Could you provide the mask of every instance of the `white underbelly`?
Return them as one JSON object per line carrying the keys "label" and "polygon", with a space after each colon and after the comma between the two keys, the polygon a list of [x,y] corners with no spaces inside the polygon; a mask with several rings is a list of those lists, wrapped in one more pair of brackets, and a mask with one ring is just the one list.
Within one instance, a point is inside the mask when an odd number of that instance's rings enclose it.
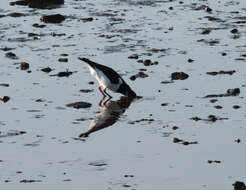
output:
{"label": "white underbelly", "polygon": [[122,81],[120,78],[120,83],[118,84],[111,83],[111,81],[107,78],[109,77],[105,76],[103,72],[99,70],[95,69],[94,69],[88,65],[88,66],[90,70],[91,75],[93,75],[97,80],[100,86],[104,87],[102,88],[107,88],[113,91],[117,91],[119,87],[122,83]]}

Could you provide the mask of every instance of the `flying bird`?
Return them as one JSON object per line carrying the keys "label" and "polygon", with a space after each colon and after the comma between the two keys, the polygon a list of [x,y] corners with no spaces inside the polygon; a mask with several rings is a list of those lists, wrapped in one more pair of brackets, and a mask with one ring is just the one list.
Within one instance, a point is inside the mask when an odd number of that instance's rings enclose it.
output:
{"label": "flying bird", "polygon": [[106,90],[107,89],[108,89],[114,92],[123,94],[124,95],[131,98],[135,98],[136,96],[136,94],[130,87],[123,79],[118,73],[111,68],[94,62],[86,58],[78,58],[82,61],[86,62],[88,65],[91,75],[95,77],[97,80],[99,84],[98,90],[99,88],[99,90],[102,94],[104,98],[107,96],[110,98],[112,98],[112,96],[107,93]]}

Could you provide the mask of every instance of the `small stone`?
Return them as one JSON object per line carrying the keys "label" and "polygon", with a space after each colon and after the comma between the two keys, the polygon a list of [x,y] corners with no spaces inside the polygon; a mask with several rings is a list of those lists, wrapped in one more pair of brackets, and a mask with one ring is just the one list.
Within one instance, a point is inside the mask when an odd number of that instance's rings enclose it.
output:
{"label": "small stone", "polygon": [[193,59],[189,58],[187,61],[190,63],[194,61]]}
{"label": "small stone", "polygon": [[150,66],[151,64],[151,60],[147,59],[143,61],[144,66]]}
{"label": "small stone", "polygon": [[240,93],[240,89],[239,88],[236,88],[232,89],[228,89],[227,92],[229,95],[238,95]]}
{"label": "small stone", "polygon": [[237,181],[232,185],[234,186],[234,190],[246,190],[246,186],[244,182],[238,181]]}
{"label": "small stone", "polygon": [[88,108],[91,107],[91,104],[87,102],[81,102],[83,101],[79,102],[76,102],[65,105],[68,107],[72,107],[76,109],[84,108]]}
{"label": "small stone", "polygon": [[58,61],[61,62],[68,62],[68,59],[66,58],[59,58]]}
{"label": "small stone", "polygon": [[239,31],[235,28],[236,29],[232,29],[230,32],[233,34],[237,34],[238,32]]}
{"label": "small stone", "polygon": [[175,72],[171,74],[171,79],[174,80],[184,80],[188,78],[189,76],[189,75],[183,72]]}
{"label": "small stone", "polygon": [[233,105],[233,109],[239,109],[241,107],[238,105]]}
{"label": "small stone", "polygon": [[40,18],[41,21],[47,23],[60,23],[66,19],[65,16],[64,16],[60,14],[55,14],[51,15],[45,15]]}
{"label": "small stone", "polygon": [[207,6],[203,9],[207,12],[212,12],[212,9],[209,7]]}
{"label": "small stone", "polygon": [[20,68],[21,70],[25,70],[29,69],[29,63],[25,62],[21,62],[20,64]]}
{"label": "small stone", "polygon": [[94,20],[92,17],[87,17],[89,18],[81,18],[80,20],[84,22],[90,22]]}
{"label": "small stone", "polygon": [[10,100],[10,97],[6,96],[2,96],[4,97],[0,97],[0,100],[4,102],[5,103]]}
{"label": "small stone", "polygon": [[140,57],[136,54],[135,54],[128,56],[128,59],[138,59]]}
{"label": "small stone", "polygon": [[12,59],[18,59],[18,57],[16,56],[17,55],[12,52],[9,52],[5,54],[6,57]]}
{"label": "small stone", "polygon": [[47,68],[42,68],[41,71],[48,73],[52,71],[53,70],[49,67],[45,67]]}

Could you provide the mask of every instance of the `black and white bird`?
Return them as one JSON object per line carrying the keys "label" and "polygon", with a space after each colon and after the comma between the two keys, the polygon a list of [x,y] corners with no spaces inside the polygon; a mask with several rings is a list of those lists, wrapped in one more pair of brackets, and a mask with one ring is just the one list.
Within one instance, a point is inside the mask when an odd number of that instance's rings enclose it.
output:
{"label": "black and white bird", "polygon": [[135,98],[136,96],[136,94],[130,87],[123,79],[118,73],[111,68],[94,62],[86,58],[78,58],[82,61],[86,62],[88,65],[91,75],[95,77],[97,80],[99,84],[98,90],[99,88],[99,90],[102,94],[104,98],[107,96],[110,98],[112,98],[106,91],[106,89],[108,89],[114,92],[120,93],[131,98]]}

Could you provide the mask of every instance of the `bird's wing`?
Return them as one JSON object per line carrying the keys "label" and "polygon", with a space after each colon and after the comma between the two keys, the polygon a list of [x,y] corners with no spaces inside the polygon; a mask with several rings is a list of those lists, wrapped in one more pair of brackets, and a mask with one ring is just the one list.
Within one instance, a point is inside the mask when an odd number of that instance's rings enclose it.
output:
{"label": "bird's wing", "polygon": [[86,58],[78,58],[81,60],[85,62],[91,66],[92,68],[96,68],[102,71],[109,79],[113,84],[117,84],[121,81],[118,80],[120,80],[124,81],[123,80],[116,71],[115,72],[112,68],[99,64],[94,62]]}

